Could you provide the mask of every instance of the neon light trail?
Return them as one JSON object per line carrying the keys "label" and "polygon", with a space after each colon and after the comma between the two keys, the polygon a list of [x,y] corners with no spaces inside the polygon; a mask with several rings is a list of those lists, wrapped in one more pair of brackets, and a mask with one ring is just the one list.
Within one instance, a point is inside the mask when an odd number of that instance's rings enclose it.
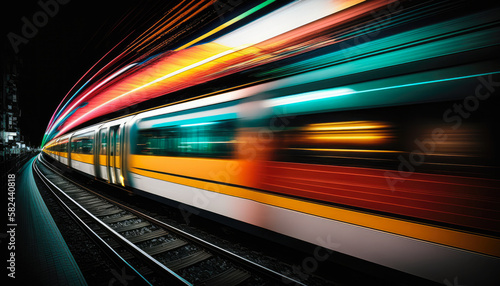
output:
{"label": "neon light trail", "polygon": [[[142,15],[148,24],[128,34],[81,77],[58,107],[49,123],[43,143],[46,155],[97,180],[198,209],[280,234],[316,246],[320,237],[335,237],[338,246],[325,246],[335,252],[439,283],[459,275],[465,285],[500,285],[500,182],[497,177],[500,166],[498,110],[500,73],[500,8],[498,3],[483,4],[475,1],[315,0],[205,1],[187,0],[153,7]],[[136,12],[133,8],[123,19],[123,24]],[[210,202],[200,206],[200,196]]]}

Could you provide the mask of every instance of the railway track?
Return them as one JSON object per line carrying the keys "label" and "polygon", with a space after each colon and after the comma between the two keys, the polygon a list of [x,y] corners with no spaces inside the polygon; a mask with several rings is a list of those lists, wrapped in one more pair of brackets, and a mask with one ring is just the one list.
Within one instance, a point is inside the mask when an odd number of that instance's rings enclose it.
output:
{"label": "railway track", "polygon": [[272,285],[280,284],[295,285],[303,285],[302,283],[233,253],[138,211],[95,192],[63,176],[43,160],[40,155],[33,165],[34,171],[72,217],[86,232],[108,255],[120,267],[126,267],[127,271],[138,279],[133,282],[138,285],[155,285],[164,283],[171,285]]}

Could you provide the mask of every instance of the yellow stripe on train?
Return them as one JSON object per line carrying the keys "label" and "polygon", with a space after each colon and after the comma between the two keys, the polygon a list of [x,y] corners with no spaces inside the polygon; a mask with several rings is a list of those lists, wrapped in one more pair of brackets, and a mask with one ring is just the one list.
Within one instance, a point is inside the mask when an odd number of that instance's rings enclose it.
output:
{"label": "yellow stripe on train", "polygon": [[79,162],[91,164],[93,165],[94,163],[94,157],[93,155],[85,154],[71,153],[71,160],[79,161]]}
{"label": "yellow stripe on train", "polygon": [[[344,222],[417,239],[500,257],[500,239],[482,235],[407,221],[325,205],[262,192],[240,187],[231,186],[158,173],[162,172],[173,173],[180,175],[201,178],[209,178],[209,174],[216,174],[228,166],[228,160],[219,160],[195,158],[162,157],[138,155],[130,155],[130,171],[140,175],[193,187],[251,200],[270,205],[321,217]],[[185,164],[189,165],[190,174],[177,172],[185,168],[175,168]],[[239,180],[230,175],[224,183],[230,183],[234,184]],[[166,164],[167,159],[171,164]]]}

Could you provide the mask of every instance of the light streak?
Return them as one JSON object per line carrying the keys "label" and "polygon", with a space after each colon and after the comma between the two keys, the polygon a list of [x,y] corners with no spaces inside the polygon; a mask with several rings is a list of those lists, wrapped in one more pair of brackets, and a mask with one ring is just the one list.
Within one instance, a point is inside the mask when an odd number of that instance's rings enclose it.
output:
{"label": "light streak", "polygon": [[81,121],[92,113],[101,108],[112,102],[117,100],[132,93],[159,82],[189,70],[195,68],[224,56],[245,48],[246,47],[238,47],[240,48],[231,49],[210,57],[198,62],[172,72],[136,88],[135,88],[116,97],[103,103],[84,114],[67,125],[59,132],[63,133],[68,130],[77,123]]}
{"label": "light streak", "polygon": [[355,149],[342,149],[314,148],[287,148],[285,149],[294,150],[311,151],[332,152],[349,152],[370,153],[404,153],[403,151],[391,150],[383,150]]}
{"label": "light streak", "polygon": [[180,125],[180,127],[188,127],[199,126],[210,125],[218,123],[216,122],[203,122],[205,123],[200,123],[188,124]]}
{"label": "light streak", "polygon": [[[191,65],[145,84],[121,94],[93,108],[89,111],[68,124],[59,132],[62,133],[89,116],[97,110],[101,109],[104,105],[108,104],[158,82],[188,70],[199,66],[213,60],[243,49],[256,42],[270,38],[311,22],[315,20],[359,3],[357,0],[345,0],[334,4],[330,3],[325,3],[318,0],[311,0],[288,5],[260,19],[244,26],[247,31],[254,31],[265,27],[259,22],[263,21],[268,22],[270,18],[277,17],[282,20],[287,19],[286,22],[278,21],[280,24],[278,29],[273,28],[271,34],[268,29],[263,29],[265,35],[252,40],[247,44],[235,44],[233,43],[229,46],[225,45],[226,48],[237,47],[223,52],[202,61],[197,64]],[[141,35],[142,39],[137,41],[127,48],[126,52],[137,47],[148,41],[161,33],[166,33],[167,29],[185,21],[213,3],[213,0],[200,5],[200,1],[189,8],[185,8],[195,2],[191,2],[170,17],[167,25],[161,28],[157,27]],[[215,29],[176,49],[176,51],[187,47],[206,38],[248,16],[275,2],[275,0],[268,0],[247,11]],[[57,115],[58,120],[56,122],[52,121],[49,133],[54,130],[54,126],[59,126],[66,118],[69,113],[82,101],[83,96],[75,103],[73,103],[73,107],[65,111],[61,117],[61,110]],[[249,39],[248,35],[242,34],[241,28],[226,36],[221,37],[212,42],[217,44],[217,41],[223,41],[231,40],[231,37],[237,37]],[[306,17],[297,17],[299,11],[305,7],[314,8],[314,13],[310,14]],[[87,92],[84,97],[88,96],[91,92]],[[250,54],[255,51],[247,50]],[[91,90],[96,91],[97,87]],[[224,59],[227,61],[233,59]],[[102,87],[101,83],[98,87]],[[320,4],[321,7],[316,7]]]}
{"label": "light streak", "polygon": [[209,32],[197,38],[178,48],[174,50],[176,51],[181,50],[186,48],[210,36],[243,19],[248,16],[265,7],[276,1],[277,0],[269,0],[265,2],[260,4],[255,7],[223,24]]}
{"label": "light streak", "polygon": [[364,1],[352,0],[337,1],[332,5],[331,1],[317,0],[310,1],[299,1],[291,3],[248,24],[230,33],[215,40],[214,42],[231,47],[245,45],[252,45],[272,38],[284,33],[305,25],[339,11]]}
{"label": "light streak", "polygon": [[263,104],[267,107],[273,107],[278,106],[298,103],[316,100],[323,99],[351,94],[357,92],[350,88],[334,88],[332,89],[328,89],[308,92],[281,97],[268,100]]}
{"label": "light streak", "polygon": [[[181,9],[177,11],[174,15],[170,16],[168,19],[164,20],[168,15],[168,14],[163,17],[154,25],[160,25],[155,28],[150,32],[148,34],[144,33],[141,35],[142,39],[135,42],[128,49],[138,48],[140,46],[144,46],[138,50],[140,51],[149,45],[149,40],[155,39],[159,37],[163,34],[169,33],[179,25],[187,21],[205,9],[213,4],[216,0],[209,1],[199,8],[203,1],[194,0],[184,5],[183,4]],[[185,1],[183,1],[171,10],[175,10]],[[188,9],[188,6],[195,2],[195,5]],[[192,11],[198,7],[199,7],[196,12],[192,12]],[[166,23],[166,25],[161,26],[161,22],[162,23]],[[189,12],[193,13],[188,14]]]}
{"label": "light streak", "polygon": [[306,138],[313,140],[324,140],[335,141],[340,140],[338,141],[351,140],[355,140],[353,141],[360,140],[374,140],[388,138],[388,136],[378,135],[352,135],[346,134],[341,136],[337,135],[325,136],[319,136],[317,135],[313,136],[309,136]]}
{"label": "light streak", "polygon": [[333,122],[325,123],[311,124],[306,127],[305,130],[312,131],[323,131],[344,130],[353,130],[374,129],[387,128],[391,126],[383,124],[378,122],[366,121],[346,121],[344,122]]}
{"label": "light streak", "polygon": [[[49,122],[49,126],[47,128],[47,132],[54,125],[53,122],[60,114],[77,94],[101,71],[113,62],[123,54],[123,53],[119,55],[119,56],[109,63],[102,68],[87,81],[83,86],[79,88],[57,113],[55,112],[51,118]],[[56,109],[56,111],[60,108],[61,104],[65,101],[66,98],[71,92],[89,72],[109,54],[127,38],[131,35],[130,34],[126,36],[121,40],[103,56],[89,69],[85,73],[74,85],[68,92],[60,103]]]}
{"label": "light streak", "polygon": [[89,91],[87,92],[83,95],[74,103],[73,103],[72,107],[67,110],[64,114],[64,115],[60,116],[58,120],[54,123],[54,126],[57,126],[58,123],[66,118],[66,117],[71,111],[75,109],[76,106],[82,101],[90,94],[99,88],[119,75],[123,73],[129,69],[137,65],[138,64],[134,63],[127,66],[116,72],[104,80],[99,83],[99,84]]}
{"label": "light streak", "polygon": [[418,82],[405,84],[388,86],[377,88],[358,91],[348,88],[337,88],[308,92],[286,96],[269,99],[264,102],[264,106],[269,107],[273,107],[306,102],[313,101],[335,97],[366,93],[378,91],[382,91],[400,88],[424,85],[445,82],[471,78],[480,77],[488,75],[499,74],[499,70],[494,72],[482,73],[441,79]]}

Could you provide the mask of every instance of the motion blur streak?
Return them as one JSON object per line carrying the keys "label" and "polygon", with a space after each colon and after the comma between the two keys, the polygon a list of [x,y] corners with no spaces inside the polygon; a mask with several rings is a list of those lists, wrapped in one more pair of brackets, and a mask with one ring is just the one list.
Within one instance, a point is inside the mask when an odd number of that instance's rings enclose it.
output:
{"label": "motion blur streak", "polygon": [[68,110],[61,116],[60,120],[56,121],[56,125],[62,120],[64,120],[69,113],[76,108],[80,102],[81,102],[94,91],[124,72],[136,65],[135,63],[130,65],[129,65],[116,72],[100,82],[93,88],[92,89],[81,96],[79,98],[76,102],[72,103],[72,107],[68,108]]}
{"label": "motion blur streak", "polygon": [[48,126],[43,155],[69,168],[134,192],[237,221],[316,245],[319,237],[332,238],[338,247],[329,247],[335,251],[440,283],[458,275],[465,285],[500,285],[500,183],[498,175],[500,164],[497,116],[500,69],[500,8],[498,3],[441,0],[437,1],[282,1],[263,0],[259,1],[183,1],[156,6],[147,23],[130,43],[121,45],[82,79],[82,86],[75,85],[76,92],[60,105]]}
{"label": "motion blur streak", "polygon": [[336,1],[310,0],[312,1],[298,1],[288,5],[237,30],[215,40],[214,42],[225,46],[232,47],[251,45],[257,44],[283,34],[339,11],[364,1],[343,0]]}
{"label": "motion blur streak", "polygon": [[[68,104],[72,102],[72,101],[76,96],[90,81],[91,80],[105,68],[111,64],[112,62],[109,63],[95,74],[72,95],[61,108],[61,106],[73,89],[82,81],[85,76],[89,73],[110,53],[124,41],[127,37],[125,37],[109,51],[102,57],[83,75],[75,84],[65,96],[59,105],[57,106],[56,111],[51,118],[49,122],[48,130],[50,130],[54,124],[54,120],[58,118],[65,108],[67,108]],[[46,140],[45,135],[43,143]]]}
{"label": "motion blur streak", "polygon": [[312,124],[305,127],[304,132],[301,137],[307,140],[324,140],[329,141],[330,144],[334,144],[336,141],[346,143],[355,144],[363,140],[365,144],[370,144],[374,145],[383,143],[383,139],[391,138],[391,133],[383,129],[387,128],[390,126],[375,122],[359,121],[353,121],[351,122],[340,122],[330,123]]}
{"label": "motion blur streak", "polygon": [[[241,31],[237,30],[212,42],[177,51],[168,51],[162,54],[155,55],[152,59],[140,64],[140,67],[125,75],[113,86],[100,90],[93,90],[92,98],[87,99],[88,105],[75,111],[70,118],[60,118],[60,121],[64,120],[66,124],[58,124],[59,134],[89,120],[140,102],[171,92],[236,72],[237,70],[227,68],[243,61],[248,62],[252,67],[251,57],[258,51],[266,51],[266,46],[251,48],[252,44],[286,32],[332,13],[356,4],[359,1],[344,1],[340,4],[329,4],[332,8],[324,9],[327,2],[320,1],[322,9],[320,13],[316,13],[311,17],[303,19],[297,16],[298,11],[296,5],[286,6],[280,10],[266,17],[266,21],[274,21],[272,16],[279,17],[283,24],[266,36],[255,38],[250,43],[242,44],[235,44],[233,39],[248,38],[247,31]],[[247,25],[252,33],[260,31],[264,28],[258,20]],[[299,8],[303,9],[314,6],[319,1],[300,1]],[[178,14],[173,14],[163,29],[165,29],[178,21]],[[104,108],[107,102],[113,102],[112,108]],[[150,87],[142,93],[136,93],[146,87]],[[153,35],[149,36],[146,41],[161,31],[156,31]],[[47,133],[58,132],[51,128]],[[278,48],[283,49],[283,45],[290,45],[285,42]],[[164,80],[175,76],[173,80],[166,81]],[[302,33],[293,38],[304,35]],[[270,4],[266,2],[262,4]]]}
{"label": "motion blur streak", "polygon": [[276,0],[269,0],[244,13],[240,15],[209,32],[184,45],[174,50],[176,51],[181,50],[190,46],[216,33],[230,26],[240,20],[250,15],[275,1]]}

